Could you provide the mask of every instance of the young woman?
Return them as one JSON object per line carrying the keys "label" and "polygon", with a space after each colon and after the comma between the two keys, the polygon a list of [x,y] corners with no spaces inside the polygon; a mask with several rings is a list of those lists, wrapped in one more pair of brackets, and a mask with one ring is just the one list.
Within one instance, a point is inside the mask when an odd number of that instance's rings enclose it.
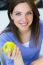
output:
{"label": "young woman", "polygon": [[8,16],[10,20],[10,22],[6,29],[0,36],[0,47],[2,48],[5,42],[6,44],[7,41],[11,41],[15,43],[17,45],[15,46],[13,51],[9,51],[8,55],[4,58],[6,58],[6,64],[9,65],[28,65],[32,64],[33,65],[34,64],[33,60],[34,61],[38,62],[36,61],[40,56],[40,52],[42,41],[43,36],[42,31],[43,33],[42,28],[42,24],[41,26],[39,21],[40,21],[39,17],[39,13],[37,8],[34,3],[30,0],[9,0],[9,1]]}

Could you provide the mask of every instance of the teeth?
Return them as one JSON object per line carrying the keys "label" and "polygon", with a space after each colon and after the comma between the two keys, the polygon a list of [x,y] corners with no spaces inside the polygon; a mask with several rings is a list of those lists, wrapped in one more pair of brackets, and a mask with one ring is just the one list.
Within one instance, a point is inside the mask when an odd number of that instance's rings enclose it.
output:
{"label": "teeth", "polygon": [[22,25],[27,25],[27,23],[19,23]]}
{"label": "teeth", "polygon": [[27,24],[23,24],[21,25],[25,25]]}

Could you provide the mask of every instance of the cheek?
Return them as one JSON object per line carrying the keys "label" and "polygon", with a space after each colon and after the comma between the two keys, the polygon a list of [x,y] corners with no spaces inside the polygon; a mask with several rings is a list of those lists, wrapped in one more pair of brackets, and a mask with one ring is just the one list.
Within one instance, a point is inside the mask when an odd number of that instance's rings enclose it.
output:
{"label": "cheek", "polygon": [[14,15],[13,20],[17,22],[20,20],[20,17],[16,16],[15,17]]}
{"label": "cheek", "polygon": [[28,21],[32,22],[33,20],[33,16],[30,16],[26,19],[28,19]]}
{"label": "cheek", "polygon": [[31,17],[28,17],[28,25],[31,25],[33,21],[33,16],[29,16]]}
{"label": "cheek", "polygon": [[14,19],[14,24],[17,25],[18,25],[19,21],[19,18],[15,17],[14,17],[13,21]]}

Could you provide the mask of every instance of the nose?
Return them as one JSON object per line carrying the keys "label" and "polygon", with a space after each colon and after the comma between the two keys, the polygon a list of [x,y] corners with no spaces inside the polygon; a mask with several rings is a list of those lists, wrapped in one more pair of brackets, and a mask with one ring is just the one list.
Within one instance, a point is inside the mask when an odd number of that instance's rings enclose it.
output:
{"label": "nose", "polygon": [[22,16],[22,19],[25,23],[26,21],[26,16],[24,16],[26,15]]}

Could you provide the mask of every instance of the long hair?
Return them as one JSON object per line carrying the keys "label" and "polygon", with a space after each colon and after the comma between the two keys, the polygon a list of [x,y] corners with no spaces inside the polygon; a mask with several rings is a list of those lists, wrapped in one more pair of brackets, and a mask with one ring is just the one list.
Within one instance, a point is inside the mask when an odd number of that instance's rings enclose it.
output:
{"label": "long hair", "polygon": [[39,12],[35,4],[33,4],[35,3],[31,1],[33,0],[9,0],[9,1],[8,14],[9,20],[10,18],[10,23],[8,27],[10,26],[10,30],[14,33],[15,33],[15,34],[20,41],[21,41],[20,38],[18,31],[18,29],[15,25],[13,21],[10,16],[10,13],[14,12],[13,11],[13,10],[17,4],[27,2],[25,3],[29,4],[32,9],[33,13],[33,21],[31,27],[32,32],[31,32],[34,36],[34,40],[36,45],[37,43],[35,42],[39,42],[38,41],[40,29],[39,24]]}

